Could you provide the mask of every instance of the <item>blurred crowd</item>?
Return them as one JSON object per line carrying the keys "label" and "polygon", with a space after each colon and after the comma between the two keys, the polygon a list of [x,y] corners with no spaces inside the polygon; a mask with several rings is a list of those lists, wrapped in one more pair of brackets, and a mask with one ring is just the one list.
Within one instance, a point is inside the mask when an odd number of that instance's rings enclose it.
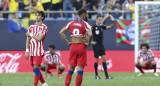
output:
{"label": "blurred crowd", "polygon": [[[94,19],[96,14],[103,11],[113,11],[112,14],[115,19],[119,19],[121,18],[129,20],[133,20],[135,16],[134,17],[134,12],[135,8],[134,3],[136,1],[160,1],[160,0],[0,0],[0,11],[8,11],[11,13],[0,13],[0,19],[15,19],[20,18],[20,19],[24,18],[28,18],[31,20],[35,20],[35,14],[34,14],[37,10],[48,11],[58,11],[61,13],[47,13],[46,15],[47,19],[71,19],[76,18],[77,15],[74,13],[63,13],[63,11],[76,11],[80,9],[81,8],[85,8],[89,11],[95,11],[98,13],[89,13],[89,18]],[[17,11],[25,11],[29,13],[21,13]],[[122,14],[122,13],[118,11],[129,11],[127,12]],[[104,13],[104,15],[106,14],[108,13]]]}

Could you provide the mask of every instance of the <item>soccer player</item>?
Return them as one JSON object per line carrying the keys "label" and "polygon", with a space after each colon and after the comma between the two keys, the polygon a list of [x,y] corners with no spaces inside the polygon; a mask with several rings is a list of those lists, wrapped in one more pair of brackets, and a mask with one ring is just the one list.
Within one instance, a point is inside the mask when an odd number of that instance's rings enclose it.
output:
{"label": "soccer player", "polygon": [[[103,63],[102,62],[104,70],[105,74],[105,78],[108,79],[112,79],[113,77],[108,76],[107,68],[106,63],[106,59],[105,50],[103,44],[103,31],[109,29],[111,29],[112,28],[114,23],[114,19],[112,15],[110,14],[106,15],[103,19],[102,16],[99,14],[96,19],[96,24],[92,26],[93,40],[91,43],[92,43],[92,46],[94,51],[95,61],[94,65],[95,71],[95,78],[97,79],[101,79],[101,78],[98,74],[97,68],[98,68],[99,55],[100,56],[101,56]],[[109,16],[112,22],[110,26],[107,26],[102,24],[105,20],[109,18]]]}
{"label": "soccer player", "polygon": [[[70,50],[69,65],[69,69],[65,79],[65,86],[69,86],[71,81],[72,75],[76,66],[78,66],[77,74],[75,82],[75,86],[81,86],[82,81],[83,77],[83,72],[84,68],[87,64],[87,50],[86,48],[90,45],[92,37],[91,26],[86,22],[88,19],[88,15],[87,11],[83,8],[81,8],[78,12],[79,17],[80,19],[69,22],[60,32],[60,34],[62,38],[65,42],[66,43],[69,45],[70,45]],[[70,34],[70,38],[71,42],[69,42],[66,38],[65,34],[69,29]],[[88,41],[89,42],[85,43],[85,38],[86,34],[88,37]]]}
{"label": "soccer player", "polygon": [[40,67],[44,54],[43,43],[46,36],[48,30],[46,25],[41,22],[45,19],[45,13],[42,11],[37,11],[36,14],[36,23],[31,25],[29,28],[28,32],[26,33],[27,37],[26,44],[26,50],[25,57],[27,60],[30,59],[30,63],[32,67],[35,74],[34,81],[34,85],[32,86],[37,86],[39,80],[40,80],[43,86],[48,86],[45,82],[43,77],[40,71]]}
{"label": "soccer player", "polygon": [[[139,52],[137,61],[136,66],[139,70],[141,73],[140,73],[136,76],[140,76],[144,75],[144,73],[143,69],[154,69],[154,76],[159,76],[156,72],[156,62],[154,60],[154,55],[151,50],[150,48],[149,50],[149,45],[147,44],[141,44],[140,47],[140,51]],[[143,58],[143,62],[140,61],[141,56]]]}
{"label": "soccer player", "polygon": [[54,45],[50,45],[49,47],[49,51],[47,51],[45,55],[42,63],[41,66],[42,67],[41,70],[45,71],[45,79],[47,77],[47,73],[51,74],[49,75],[51,76],[47,78],[49,78],[53,76],[51,72],[49,71],[52,69],[57,69],[57,74],[58,78],[61,78],[61,75],[65,68],[64,64],[62,64],[60,58],[61,56],[59,51],[57,50],[56,49]]}

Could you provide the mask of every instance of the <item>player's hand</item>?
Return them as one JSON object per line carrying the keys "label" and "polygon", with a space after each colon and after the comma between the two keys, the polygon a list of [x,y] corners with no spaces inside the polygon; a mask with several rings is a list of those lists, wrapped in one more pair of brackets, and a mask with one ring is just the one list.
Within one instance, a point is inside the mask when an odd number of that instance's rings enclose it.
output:
{"label": "player's hand", "polygon": [[96,45],[96,41],[92,41],[91,44]]}
{"label": "player's hand", "polygon": [[89,43],[85,43],[86,47],[88,48],[90,44]]}
{"label": "player's hand", "polygon": [[30,33],[28,32],[27,31],[26,36],[30,37]]}
{"label": "player's hand", "polygon": [[26,52],[25,55],[25,59],[28,60],[29,58],[29,52]]}
{"label": "player's hand", "polygon": [[70,47],[72,43],[70,42],[68,44]]}

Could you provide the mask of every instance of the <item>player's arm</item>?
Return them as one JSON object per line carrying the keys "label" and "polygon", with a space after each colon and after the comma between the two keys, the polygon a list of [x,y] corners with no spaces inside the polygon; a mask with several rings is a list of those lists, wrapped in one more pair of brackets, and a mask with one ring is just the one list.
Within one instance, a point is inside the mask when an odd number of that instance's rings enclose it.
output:
{"label": "player's arm", "polygon": [[88,38],[88,43],[86,43],[87,47],[91,44],[92,38],[92,31],[89,29],[86,30],[86,32],[88,37],[87,40]]}
{"label": "player's arm", "polygon": [[62,29],[59,33],[62,39],[64,40],[66,44],[70,45],[71,44],[67,39],[65,35],[67,33],[68,29],[66,29],[65,27],[63,28]]}
{"label": "player's arm", "polygon": [[48,61],[46,59],[45,64],[45,74],[47,78],[48,65]]}
{"label": "player's arm", "polygon": [[138,64],[140,64],[140,56],[138,56],[137,61]]}
{"label": "player's arm", "polygon": [[60,63],[60,62],[55,63],[57,64],[57,77],[59,73]]}
{"label": "player's arm", "polygon": [[26,50],[25,57],[27,61],[29,58],[29,47],[30,39],[32,39],[28,36],[27,35],[26,44]]}
{"label": "player's arm", "polygon": [[114,22],[114,17],[110,14],[109,14],[111,21],[111,25],[107,26],[106,25],[106,29],[110,29],[113,28]]}
{"label": "player's arm", "polygon": [[31,33],[27,32],[26,35],[31,37],[35,39],[37,41],[41,41],[45,36],[45,34],[44,33],[40,33],[39,36],[36,36]]}

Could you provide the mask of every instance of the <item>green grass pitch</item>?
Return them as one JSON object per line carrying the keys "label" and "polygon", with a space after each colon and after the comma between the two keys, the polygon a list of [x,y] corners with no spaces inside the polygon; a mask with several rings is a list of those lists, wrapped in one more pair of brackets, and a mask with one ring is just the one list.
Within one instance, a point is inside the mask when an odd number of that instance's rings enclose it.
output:
{"label": "green grass pitch", "polygon": [[[137,77],[136,74],[138,73],[108,73],[114,77],[114,79],[110,80],[103,79],[99,80],[95,80],[95,78],[94,73],[84,73],[84,76],[82,86],[160,86],[160,77],[157,77],[153,76],[153,73],[145,73],[145,75],[143,76]],[[34,74],[32,73],[17,73],[15,74],[0,74],[0,86],[32,86],[33,82]],[[55,73],[54,76],[52,78],[46,79],[45,80],[48,84],[50,86],[64,86],[64,81],[66,73],[63,73],[62,75],[62,79],[57,78]],[[72,81],[70,86],[75,86],[75,80],[76,74],[74,74],[72,78]],[[100,73],[99,75],[103,78],[104,78],[104,73]],[[38,86],[42,86],[40,82]]]}

